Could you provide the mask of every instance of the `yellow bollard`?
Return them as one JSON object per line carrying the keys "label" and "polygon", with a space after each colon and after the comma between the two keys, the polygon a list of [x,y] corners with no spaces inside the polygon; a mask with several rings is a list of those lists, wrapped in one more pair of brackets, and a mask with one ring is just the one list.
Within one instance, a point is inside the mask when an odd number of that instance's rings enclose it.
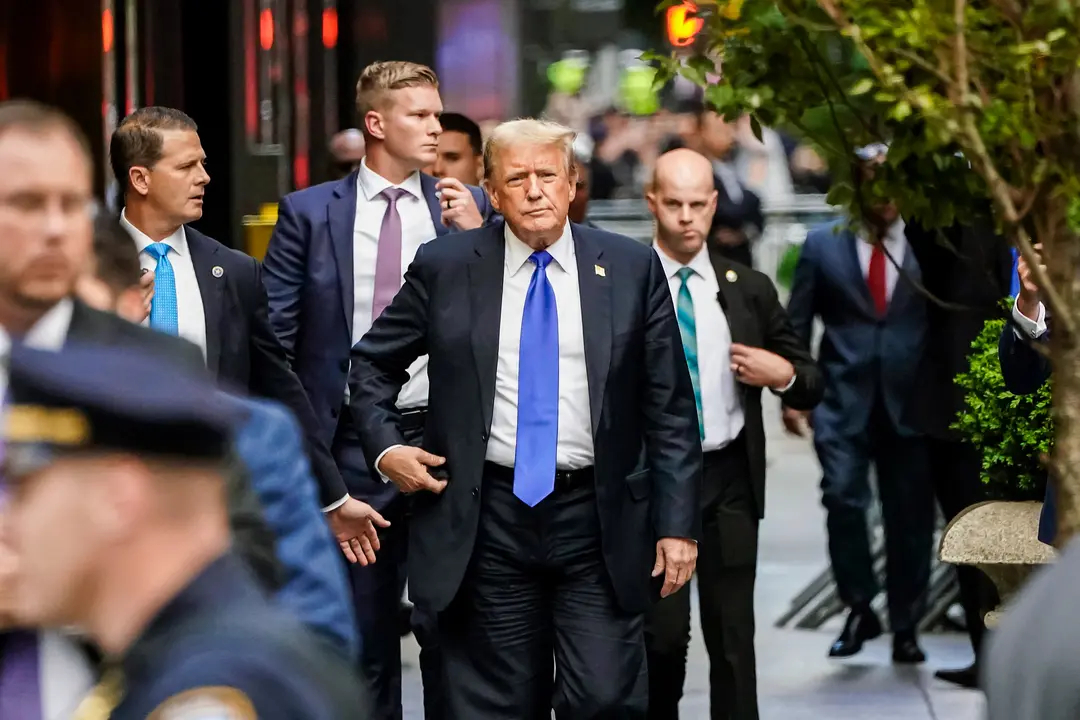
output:
{"label": "yellow bollard", "polygon": [[247,215],[243,217],[242,224],[244,229],[245,249],[247,253],[261,262],[265,256],[272,233],[277,220],[278,210],[278,203],[269,203],[261,205],[259,215]]}

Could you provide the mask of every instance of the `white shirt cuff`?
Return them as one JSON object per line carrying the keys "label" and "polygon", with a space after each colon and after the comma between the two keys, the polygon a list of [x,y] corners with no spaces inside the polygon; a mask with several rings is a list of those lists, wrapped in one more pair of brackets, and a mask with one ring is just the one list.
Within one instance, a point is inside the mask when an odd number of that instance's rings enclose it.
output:
{"label": "white shirt cuff", "polygon": [[381,461],[386,454],[392,450],[399,447],[403,447],[403,445],[397,444],[389,447],[384,450],[378,455],[374,465],[383,483],[390,482],[390,478],[382,472],[379,468]]}
{"label": "white shirt cuff", "polygon": [[345,496],[331,504],[322,508],[322,513],[327,513],[337,509],[343,505],[350,497],[347,493]]}
{"label": "white shirt cuff", "polygon": [[772,392],[776,395],[782,395],[788,391],[795,383],[797,378],[797,374],[793,373],[791,380],[781,389],[772,389]]}
{"label": "white shirt cuff", "polygon": [[1037,318],[1033,320],[1024,315],[1014,303],[1012,311],[1012,317],[1015,323],[1014,332],[1022,339],[1026,339],[1025,335],[1031,339],[1037,339],[1047,332],[1047,328],[1045,318],[1045,306],[1040,302],[1038,306]]}

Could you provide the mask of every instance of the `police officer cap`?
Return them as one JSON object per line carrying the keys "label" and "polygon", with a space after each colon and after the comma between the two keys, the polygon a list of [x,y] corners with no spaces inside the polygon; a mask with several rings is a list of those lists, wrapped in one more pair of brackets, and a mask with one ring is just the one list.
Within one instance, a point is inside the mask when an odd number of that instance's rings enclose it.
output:
{"label": "police officer cap", "polygon": [[83,347],[66,348],[59,352],[46,352],[14,347],[10,359],[8,401],[3,424],[5,469],[9,477],[36,471],[62,454],[91,451],[128,453],[138,456],[179,457],[212,461],[225,459],[230,452],[234,430],[243,419],[243,411],[222,399],[208,377],[191,374],[160,357],[127,348]]}

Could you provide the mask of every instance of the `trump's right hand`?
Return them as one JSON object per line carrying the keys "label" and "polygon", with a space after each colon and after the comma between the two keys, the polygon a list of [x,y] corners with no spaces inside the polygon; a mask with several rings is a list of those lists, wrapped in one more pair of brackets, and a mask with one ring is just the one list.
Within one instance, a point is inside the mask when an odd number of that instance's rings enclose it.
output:
{"label": "trump's right hand", "polygon": [[400,446],[387,451],[379,461],[377,470],[388,478],[404,493],[412,493],[423,490],[438,494],[444,490],[447,484],[446,480],[435,479],[429,472],[428,468],[439,467],[445,463],[445,458],[437,456],[422,449],[410,446]]}
{"label": "trump's right hand", "polygon": [[[1034,321],[1039,315],[1040,292],[1032,271],[1024,257],[1020,256],[1017,263],[1017,273],[1020,287],[1016,302],[1017,310],[1026,317]],[[1039,262],[1040,267],[1045,273],[1046,269],[1041,255],[1042,245],[1037,243],[1034,247],[1035,255]]]}

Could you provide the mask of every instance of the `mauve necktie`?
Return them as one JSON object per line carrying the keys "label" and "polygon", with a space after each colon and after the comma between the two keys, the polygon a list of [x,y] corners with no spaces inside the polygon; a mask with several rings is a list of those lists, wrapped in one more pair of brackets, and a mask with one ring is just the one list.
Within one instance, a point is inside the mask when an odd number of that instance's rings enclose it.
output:
{"label": "mauve necktie", "polygon": [[382,222],[378,242],[372,312],[372,323],[378,318],[386,307],[390,304],[400,288],[402,279],[402,230],[401,219],[396,206],[397,201],[408,192],[400,188],[388,187],[379,194],[387,200],[387,207]]}
{"label": "mauve necktie", "polygon": [[513,487],[515,495],[529,506],[535,506],[554,490],[558,432],[559,367],[558,317],[555,295],[546,275],[546,268],[553,258],[546,250],[532,253],[529,260],[536,265],[527,291],[523,313],[519,351],[517,428]]}
{"label": "mauve necktie", "polygon": [[0,641],[2,649],[0,672],[0,720],[37,720],[42,717],[39,670],[39,651],[36,633],[21,630],[6,631]]}

